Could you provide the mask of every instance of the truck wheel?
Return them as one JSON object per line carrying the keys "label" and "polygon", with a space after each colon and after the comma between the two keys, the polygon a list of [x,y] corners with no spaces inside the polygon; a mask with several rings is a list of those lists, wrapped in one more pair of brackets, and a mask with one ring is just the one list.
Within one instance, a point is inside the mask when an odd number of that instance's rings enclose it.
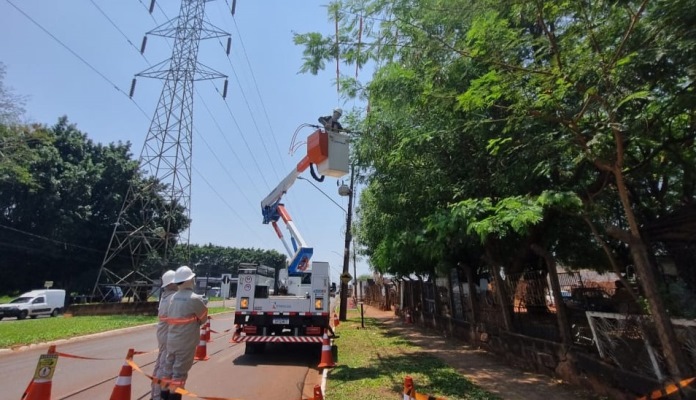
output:
{"label": "truck wheel", "polygon": [[53,309],[53,310],[50,315],[51,317],[55,317],[57,316],[59,312],[58,309]]}
{"label": "truck wheel", "polygon": [[28,315],[28,314],[27,310],[22,310],[18,316],[17,318],[18,320],[22,320],[26,318]]}

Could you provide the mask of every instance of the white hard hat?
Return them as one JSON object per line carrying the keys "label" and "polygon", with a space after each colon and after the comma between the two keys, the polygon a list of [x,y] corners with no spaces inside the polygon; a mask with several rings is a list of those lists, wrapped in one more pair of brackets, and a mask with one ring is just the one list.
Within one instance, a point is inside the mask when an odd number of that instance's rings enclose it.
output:
{"label": "white hard hat", "polygon": [[179,284],[194,278],[196,276],[188,266],[182,266],[177,269],[175,273],[174,281],[172,282]]}
{"label": "white hard hat", "polygon": [[167,270],[162,276],[162,286],[163,288],[174,282],[176,272],[172,270]]}
{"label": "white hard hat", "polygon": [[343,112],[341,108],[336,108],[332,111],[335,113],[339,113],[337,114],[342,115]]}

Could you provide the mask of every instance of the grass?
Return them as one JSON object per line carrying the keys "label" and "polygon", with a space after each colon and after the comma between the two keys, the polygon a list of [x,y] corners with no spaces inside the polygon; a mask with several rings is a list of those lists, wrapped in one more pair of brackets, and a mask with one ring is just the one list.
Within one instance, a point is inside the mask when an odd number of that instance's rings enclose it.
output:
{"label": "grass", "polygon": [[[57,317],[57,318],[40,317],[34,320],[12,320],[0,323],[0,348],[7,348],[30,344],[41,343],[123,328],[153,323],[157,322],[157,316],[110,315],[112,316],[105,316]],[[230,311],[230,308],[212,307],[208,309],[211,315]]]}
{"label": "grass", "polygon": [[339,348],[337,367],[329,372],[327,395],[333,400],[349,400],[356,399],[375,400],[400,397],[403,392],[404,377],[412,376],[417,393],[441,397],[451,400],[465,399],[470,400],[498,400],[498,397],[478,387],[436,357],[423,353],[420,349],[399,336],[391,334],[374,319],[365,318],[365,329],[361,329],[359,314],[351,309],[348,314],[348,320],[342,323],[338,330],[339,338],[335,340]]}

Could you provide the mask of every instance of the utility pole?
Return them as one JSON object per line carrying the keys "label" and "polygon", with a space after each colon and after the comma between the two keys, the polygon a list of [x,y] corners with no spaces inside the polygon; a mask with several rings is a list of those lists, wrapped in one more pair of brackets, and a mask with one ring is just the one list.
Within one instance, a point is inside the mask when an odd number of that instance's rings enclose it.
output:
{"label": "utility pole", "polygon": [[355,175],[355,165],[351,163],[351,175],[348,196],[349,195],[346,222],[346,229],[344,249],[343,269],[341,279],[341,291],[340,300],[339,321],[346,321],[347,309],[347,299],[348,283],[350,280],[349,268],[350,258],[350,245],[352,237],[351,233],[352,215],[352,210],[353,194]]}
{"label": "utility pole", "polygon": [[[198,62],[198,51],[200,39],[228,37],[228,55],[231,35],[205,22],[205,0],[181,0],[179,15],[145,34],[175,39],[171,57],[136,75],[142,77],[161,79],[165,82],[140,155],[139,165],[145,176],[145,182],[133,183],[125,194],[123,204],[93,290],[93,297],[99,299],[104,297],[103,288],[110,284],[117,284],[126,288],[124,295],[133,294],[136,302],[148,300],[139,297],[137,287],[148,286],[154,281],[147,274],[155,271],[141,271],[141,263],[149,258],[161,259],[161,265],[167,266],[169,255],[176,244],[188,245],[189,239],[192,156],[193,103],[194,81],[225,78],[226,76],[203,65]],[[136,81],[134,77],[130,92],[132,98]],[[141,45],[141,53],[145,51],[146,35]],[[151,0],[150,13],[154,8],[155,0]]]}

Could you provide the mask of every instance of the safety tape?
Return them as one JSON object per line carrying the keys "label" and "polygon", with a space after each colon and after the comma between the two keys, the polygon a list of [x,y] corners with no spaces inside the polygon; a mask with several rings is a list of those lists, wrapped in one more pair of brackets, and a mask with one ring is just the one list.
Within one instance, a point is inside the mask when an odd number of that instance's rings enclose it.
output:
{"label": "safety tape", "polygon": [[[223,331],[222,331],[222,334],[230,332],[231,331],[235,329],[236,328],[229,328],[231,329],[227,329]],[[221,333],[221,332],[219,332],[211,329],[210,332],[213,333],[217,334],[221,334]]]}
{"label": "safety tape", "polygon": [[[57,352],[54,354],[57,354],[62,357],[75,359],[88,360],[119,360],[123,358],[102,358],[83,356],[66,353],[61,352]],[[154,350],[154,351],[147,352],[141,351],[137,351],[132,354],[136,355],[139,355],[153,353],[158,352],[158,350]]]}
{"label": "safety tape", "polygon": [[695,377],[682,380],[676,384],[672,384],[668,385],[661,389],[656,390],[652,392],[647,396],[644,396],[637,399],[638,400],[660,399],[661,398],[672,394],[676,392],[681,388],[683,388],[687,386],[696,379]]}
{"label": "safety tape", "polygon": [[238,398],[215,397],[207,396],[201,396],[191,392],[183,388],[179,387],[170,387],[171,382],[158,378],[152,376],[147,374],[136,364],[131,360],[126,360],[126,361],[132,369],[140,373],[148,378],[151,382],[155,384],[159,384],[164,390],[169,389],[175,393],[190,397],[203,399],[208,400],[243,400]]}

